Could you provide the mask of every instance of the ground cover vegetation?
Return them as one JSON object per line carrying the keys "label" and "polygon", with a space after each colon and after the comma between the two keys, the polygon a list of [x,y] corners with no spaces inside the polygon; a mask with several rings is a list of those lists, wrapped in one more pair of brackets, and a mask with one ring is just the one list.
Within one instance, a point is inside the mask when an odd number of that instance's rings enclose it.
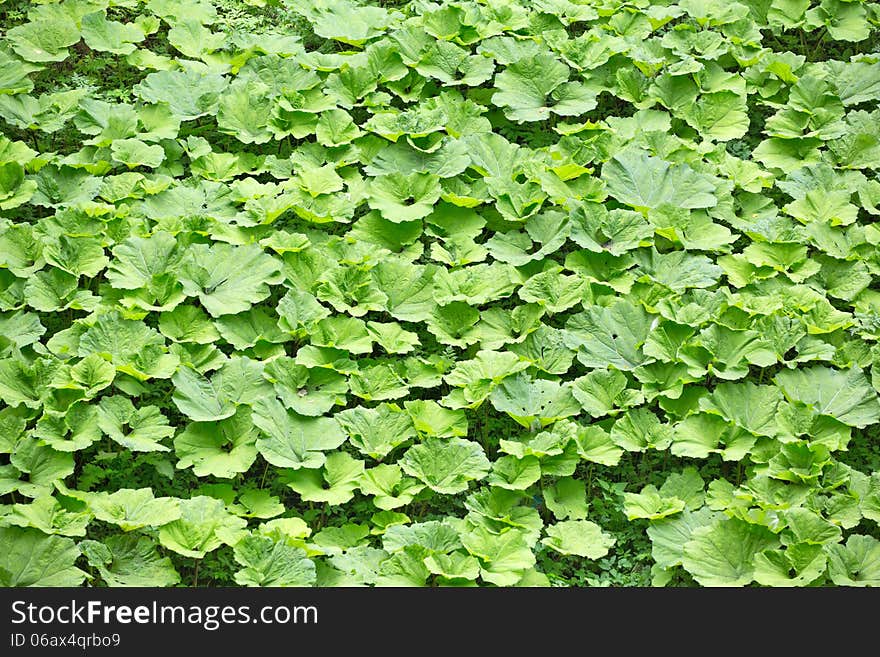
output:
{"label": "ground cover vegetation", "polygon": [[880,584],[880,285],[880,52],[878,3],[837,0],[464,0],[460,2],[356,2],[352,0],[5,0],[0,12],[0,585],[401,586],[855,586]]}

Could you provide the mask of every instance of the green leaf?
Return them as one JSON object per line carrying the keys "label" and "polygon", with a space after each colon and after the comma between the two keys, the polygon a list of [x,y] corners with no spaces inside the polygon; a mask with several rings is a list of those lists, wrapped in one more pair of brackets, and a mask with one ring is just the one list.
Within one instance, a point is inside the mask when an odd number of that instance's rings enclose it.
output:
{"label": "green leaf", "polygon": [[302,415],[317,416],[329,411],[336,405],[344,405],[349,386],[344,376],[326,368],[309,368],[296,364],[294,360],[283,356],[268,362],[264,371],[264,377],[273,384],[276,393],[286,407]]}
{"label": "green leaf", "polygon": [[274,138],[267,125],[272,105],[269,87],[258,80],[238,78],[222,94],[218,103],[217,120],[218,129],[223,133],[232,135],[241,142],[248,144],[263,144]]}
{"label": "green leaf", "polygon": [[511,120],[518,122],[547,120],[551,113],[563,116],[574,116],[582,114],[596,107],[596,95],[589,87],[568,81],[570,70],[567,66],[548,53],[541,53],[535,56],[522,58],[510,64],[495,77],[495,85],[498,90],[492,97],[492,102],[497,106],[504,108],[506,116]]}
{"label": "green leaf", "polygon": [[127,55],[133,53],[137,48],[136,44],[144,40],[145,34],[136,24],[119,22],[114,20],[107,20],[102,12],[95,12],[81,17],[82,38],[90,49],[102,52],[108,52],[118,55]]}
{"label": "green leaf", "polygon": [[616,415],[621,410],[639,404],[643,401],[643,396],[639,391],[628,388],[628,382],[626,376],[617,370],[609,369],[594,369],[587,374],[574,380],[571,389],[573,395],[581,405],[582,409],[594,417],[601,417],[608,414]]}
{"label": "green leaf", "polygon": [[398,462],[403,471],[423,482],[435,492],[443,494],[454,494],[467,490],[469,481],[483,479],[489,472],[491,465],[479,444],[460,438],[442,439],[429,437],[422,443],[410,447]]}
{"label": "green leaf", "polygon": [[353,121],[351,115],[340,109],[333,109],[321,113],[316,126],[316,136],[318,143],[329,147],[340,146],[349,143],[363,133]]}
{"label": "green leaf", "polygon": [[716,186],[713,179],[697,172],[685,164],[672,164],[638,149],[629,148],[615,156],[603,166],[602,173],[610,194],[619,201],[637,209],[653,209],[665,205],[683,208],[708,208],[716,206],[718,201],[714,194]]}
{"label": "green leaf", "polygon": [[287,485],[299,494],[304,501],[313,502],[324,502],[336,506],[341,505],[351,500],[354,495],[354,491],[358,488],[360,479],[364,471],[364,462],[355,459],[345,452],[333,452],[326,457],[322,470],[310,469],[298,469],[287,477]]}
{"label": "green leaf", "polygon": [[382,464],[365,471],[360,483],[361,493],[374,496],[372,501],[375,506],[384,510],[394,509],[409,503],[420,492],[424,489],[424,485],[412,477],[403,477],[399,465]]}
{"label": "green leaf", "polygon": [[461,535],[461,540],[468,553],[477,558],[480,564],[480,575],[483,580],[499,586],[509,586],[515,584],[522,576],[524,572],[535,564],[535,557],[526,540],[524,532],[511,529],[499,534],[494,534],[481,527],[476,527]]}
{"label": "green leaf", "polygon": [[29,21],[8,30],[6,37],[12,45],[13,50],[23,59],[28,62],[56,62],[65,60],[68,55],[67,47],[74,45],[80,40],[80,31],[74,21],[59,14],[57,18]]}
{"label": "green leaf", "polygon": [[324,452],[338,448],[346,439],[346,435],[342,428],[335,420],[325,417],[306,417],[285,409],[276,399],[263,398],[253,403],[253,423],[264,433],[256,442],[257,451],[270,463],[279,467],[317,469],[327,461]]}
{"label": "green leaf", "polygon": [[[190,247],[181,266],[180,279],[185,294],[198,297],[205,308],[212,317],[243,312],[270,295],[270,287],[283,281],[280,264],[255,245],[239,246],[217,243],[212,245],[197,244]],[[238,265],[232,271],[228,266],[229,261]]]}
{"label": "green leaf", "polygon": [[160,145],[149,145],[137,139],[116,139],[111,146],[111,154],[113,161],[123,164],[129,169],[142,166],[153,168],[159,167],[165,158],[165,151]]}
{"label": "green leaf", "polygon": [[244,567],[234,574],[236,583],[245,586],[268,586],[275,587],[312,586],[316,579],[316,570],[315,563],[309,559],[305,550],[300,547],[290,545],[284,541],[279,541],[269,537],[252,534],[245,537],[234,546],[235,561]]}
{"label": "green leaf", "polygon": [[820,545],[795,544],[783,550],[766,550],[757,554],[754,559],[755,567],[755,579],[760,585],[782,587],[807,586],[814,582],[823,580],[827,565],[827,559]]}
{"label": "green leaf", "polygon": [[25,481],[19,481],[15,484],[13,489],[28,497],[34,498],[52,493],[52,488],[74,472],[75,466],[73,454],[56,450],[49,446],[42,445],[40,440],[33,437],[22,437],[14,446],[9,461],[16,471],[14,475],[17,479],[23,472]]}
{"label": "green leaf", "polygon": [[117,525],[125,532],[147,527],[158,527],[177,520],[180,516],[180,502],[177,498],[165,497],[155,498],[151,488],[142,488],[138,489],[121,489],[113,493],[101,492],[85,494],[85,500],[97,519]]}
{"label": "green leaf", "polygon": [[854,534],[847,539],[846,544],[838,544],[827,546],[829,564],[828,572],[831,579],[837,586],[880,586],[880,541],[870,536]]}
{"label": "green leaf", "polygon": [[380,212],[384,219],[397,223],[412,221],[424,218],[430,214],[441,193],[438,176],[431,174],[411,173],[413,174],[394,173],[378,176],[370,180],[367,201],[370,207]]}
{"label": "green leaf", "polygon": [[684,510],[685,502],[677,497],[662,495],[655,486],[649,485],[644,487],[640,493],[624,493],[624,510],[629,521],[638,518],[656,520],[677,514]]}
{"label": "green leaf", "polygon": [[111,396],[102,398],[98,410],[98,425],[105,434],[128,450],[145,452],[162,451],[169,451],[170,448],[160,442],[174,434],[174,428],[169,425],[167,419],[156,406],[147,405],[136,408],[126,396]]}
{"label": "green leaf", "polygon": [[609,307],[590,306],[582,313],[572,316],[566,324],[563,339],[567,347],[577,350],[578,360],[588,368],[603,368],[611,365],[620,370],[630,370],[651,360],[644,354],[642,348],[655,320],[640,306],[635,306],[624,300],[619,300]]}
{"label": "green leaf", "polygon": [[726,382],[719,384],[709,396],[700,399],[699,405],[702,410],[718,415],[730,422],[756,435],[763,436],[773,436],[777,433],[776,416],[778,407],[783,398],[778,390],[772,386],[761,386],[748,381],[741,383],[732,383]]}
{"label": "green leaf", "polygon": [[646,531],[652,543],[652,556],[657,566],[666,569],[681,565],[684,554],[684,548],[697,528],[710,525],[716,518],[718,514],[704,506],[693,512],[686,509],[681,513],[651,522]]}
{"label": "green leaf", "polygon": [[72,511],[65,509],[53,496],[45,495],[36,498],[29,504],[13,504],[9,513],[4,517],[4,521],[8,524],[24,527],[32,527],[50,535],[75,536],[85,536],[87,526],[93,516],[87,511]]}
{"label": "green leaf", "polygon": [[421,435],[443,437],[468,436],[468,419],[463,411],[444,408],[432,400],[411,400],[404,403],[405,408],[411,419],[413,428]]}
{"label": "green leaf", "polygon": [[348,441],[364,454],[380,461],[399,445],[405,443],[416,436],[411,418],[395,404],[382,403],[374,408],[357,407],[339,412],[334,417],[348,435]]}
{"label": "green leaf", "polygon": [[604,532],[600,526],[587,520],[569,520],[550,525],[546,528],[547,536],[540,541],[549,548],[564,555],[574,555],[594,560],[605,556],[616,542],[615,538]]}
{"label": "green leaf", "polygon": [[584,482],[572,477],[562,477],[553,486],[544,489],[544,502],[557,520],[584,520],[588,514],[589,504],[586,500],[586,488]]}
{"label": "green leaf", "polygon": [[108,536],[100,542],[91,540],[82,541],[79,546],[91,566],[96,567],[104,582],[111,587],[158,587],[173,586],[181,582],[170,558],[160,555],[154,542],[148,537],[131,534]]}
{"label": "green leaf", "polygon": [[256,443],[257,433],[247,409],[239,408],[231,417],[215,422],[192,422],[174,438],[174,447],[178,460],[176,466],[179,470],[191,467],[197,477],[211,476],[228,479],[247,471],[256,459],[257,453]]}
{"label": "green leaf", "polygon": [[717,520],[710,525],[699,527],[693,530],[690,539],[684,545],[682,563],[685,569],[703,586],[744,586],[754,581],[755,573],[754,558],[757,553],[777,547],[777,540],[773,534],[765,528],[734,518]]}
{"label": "green leaf", "polygon": [[545,426],[565,417],[576,415],[580,412],[580,407],[574,398],[569,387],[565,387],[553,381],[531,379],[525,372],[503,380],[490,394],[489,399],[496,410],[507,413],[513,420],[528,428],[537,422],[537,426]]}
{"label": "green leaf", "polygon": [[230,360],[209,380],[188,367],[181,367],[171,379],[175,387],[172,399],[179,410],[194,421],[207,422],[219,420],[232,416],[236,411],[237,404],[254,402],[273,389],[264,379],[261,364],[246,358],[235,358]]}
{"label": "green leaf", "polygon": [[816,413],[832,417],[848,425],[863,428],[880,420],[880,403],[875,392],[860,368],[856,367],[842,371],[822,366],[814,366],[809,368],[781,371],[774,379],[787,399],[807,405]]}
{"label": "green leaf", "polygon": [[35,529],[12,527],[0,527],[0,585],[8,587],[18,587],[35,586],[41,587],[58,586],[80,586],[87,574],[73,565],[80,554],[80,550],[71,539],[54,536],[48,536]]}
{"label": "green leaf", "polygon": [[158,532],[159,542],[165,547],[181,555],[200,559],[223,544],[236,544],[246,525],[246,521],[228,513],[222,501],[208,496],[197,496],[192,498],[179,500],[180,518],[163,525]]}
{"label": "green leaf", "polygon": [[539,460],[531,455],[522,459],[512,456],[503,456],[492,463],[492,470],[487,480],[490,485],[511,490],[524,490],[539,480],[541,476],[541,469]]}
{"label": "green leaf", "polygon": [[229,84],[221,74],[204,73],[191,69],[179,71],[160,71],[151,73],[140,83],[133,87],[133,92],[148,103],[167,103],[173,115],[179,120],[188,121],[196,119],[207,114],[214,114],[217,110],[219,99]]}

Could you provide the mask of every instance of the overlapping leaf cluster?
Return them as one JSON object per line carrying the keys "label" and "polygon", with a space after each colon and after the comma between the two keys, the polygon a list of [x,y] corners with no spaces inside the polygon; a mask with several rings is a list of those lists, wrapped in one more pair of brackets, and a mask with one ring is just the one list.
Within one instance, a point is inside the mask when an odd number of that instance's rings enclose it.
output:
{"label": "overlapping leaf cluster", "polygon": [[[666,452],[676,465],[655,483],[632,482],[622,504],[629,519],[650,537],[657,585],[684,574],[700,585],[880,584],[880,473],[842,460],[851,443],[877,447],[880,274],[880,62],[877,3],[844,0],[510,1],[413,2],[390,7],[344,0],[283,3],[306,32],[243,30],[209,0],[68,0],[22,4],[7,13],[0,53],[0,369],[0,584],[175,585],[181,569],[225,551],[238,585],[547,584],[536,557],[595,561],[612,551],[618,538],[590,518],[587,478],[638,453]],[[132,81],[124,93],[66,76],[80,62],[102,57]],[[125,461],[128,480],[113,473]]]}

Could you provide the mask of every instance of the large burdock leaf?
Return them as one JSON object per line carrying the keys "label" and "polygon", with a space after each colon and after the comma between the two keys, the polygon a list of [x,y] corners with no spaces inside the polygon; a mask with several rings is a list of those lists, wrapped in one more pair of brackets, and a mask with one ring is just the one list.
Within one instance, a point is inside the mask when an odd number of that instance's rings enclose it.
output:
{"label": "large burdock leaf", "polygon": [[160,555],[156,545],[150,538],[133,534],[110,536],[99,541],[90,540],[82,541],[79,546],[91,566],[97,568],[104,582],[111,587],[159,587],[174,586],[180,582],[180,577],[174,567],[170,558]]}
{"label": "large burdock leaf", "polygon": [[165,547],[184,556],[199,558],[225,544],[234,545],[239,539],[248,522],[227,512],[223,501],[212,497],[204,496],[197,496],[192,498],[179,500],[180,518],[162,526],[158,535],[160,543]]}
{"label": "large burdock leaf", "polygon": [[754,559],[755,567],[755,581],[764,586],[786,587],[807,586],[823,577],[827,565],[827,556],[823,551],[821,545],[815,545],[800,543],[788,547],[783,550],[766,550],[757,554]]}
{"label": "large burdock leaf", "polygon": [[44,398],[51,393],[50,385],[59,366],[58,362],[50,359],[39,359],[30,364],[17,358],[0,359],[0,400],[11,406],[23,405],[29,408],[39,408]]}
{"label": "large burdock leaf", "polygon": [[243,312],[270,295],[270,285],[280,284],[284,277],[279,263],[255,245],[235,246],[223,243],[216,243],[212,245],[196,244],[190,247],[180,268],[180,278],[185,294],[198,297],[204,307],[212,317]]}
{"label": "large burdock leaf", "polygon": [[63,234],[47,238],[44,245],[43,254],[47,262],[71,274],[78,276],[82,275],[94,277],[106,267],[109,261],[105,255],[101,242],[94,238],[87,236],[69,236]]}
{"label": "large burdock leaf", "polygon": [[179,410],[193,420],[204,422],[219,420],[232,416],[236,410],[235,403],[224,389],[224,378],[222,372],[215,375],[213,380],[209,380],[190,368],[182,367],[172,378],[175,388],[172,399]]}
{"label": "large burdock leaf", "polygon": [[706,256],[689,254],[684,251],[672,251],[668,253],[660,253],[655,248],[637,253],[636,260],[639,264],[639,271],[643,273],[645,277],[677,293],[681,293],[690,288],[709,288],[716,285],[722,273],[722,269]]}
{"label": "large burdock leaf", "polygon": [[284,540],[258,534],[250,534],[235,544],[233,552],[236,561],[244,567],[234,574],[235,582],[244,586],[260,586],[283,587],[310,586],[314,584],[316,579],[316,565],[307,555],[304,549],[289,544]]}
{"label": "large burdock leaf", "polygon": [[530,548],[524,531],[509,529],[500,533],[493,533],[481,526],[461,534],[461,540],[466,550],[480,561],[480,574],[483,580],[499,586],[510,586],[518,582],[525,572],[535,564],[535,556]]}
{"label": "large burdock leaf", "polygon": [[846,544],[835,544],[827,547],[829,562],[829,575],[834,583],[840,586],[880,586],[880,541],[871,536],[854,534],[847,539]]}
{"label": "large burdock leaf", "polygon": [[449,553],[462,547],[458,531],[450,525],[443,522],[433,520],[425,522],[410,524],[401,524],[388,527],[382,537],[382,548],[390,553],[398,552],[409,546],[419,546],[432,553]]}
{"label": "large burdock leaf", "polygon": [[470,403],[479,402],[486,398],[496,386],[507,377],[526,369],[529,364],[516,355],[506,351],[479,350],[472,360],[459,361],[455,366],[445,377],[446,383],[461,388],[466,401]]}
{"label": "large burdock leaf", "polygon": [[72,452],[81,450],[86,448],[100,438],[100,432],[95,425],[95,420],[98,414],[96,406],[81,402],[73,404],[63,413],[48,411],[39,419],[32,435],[52,448],[62,452]]}
{"label": "large burdock leaf", "polygon": [[774,436],[777,432],[776,413],[783,396],[776,387],[759,385],[748,381],[740,383],[725,382],[718,385],[710,396],[700,398],[699,407],[709,413],[720,416],[726,420],[758,436]]}
{"label": "large burdock leaf", "polygon": [[132,290],[147,287],[167,272],[175,272],[180,260],[180,254],[174,236],[167,232],[158,231],[145,238],[135,236],[130,237],[112,249],[113,259],[107,269],[106,277],[114,288]]}
{"label": "large burdock leaf", "polygon": [[684,554],[684,547],[691,538],[695,529],[709,525],[717,519],[719,515],[705,506],[693,512],[686,509],[681,513],[652,522],[646,531],[652,542],[652,556],[657,566],[666,569],[681,565]]}
{"label": "large burdock leaf", "polygon": [[174,428],[169,425],[167,419],[156,406],[144,405],[136,408],[128,398],[123,396],[111,396],[102,398],[98,408],[98,425],[105,434],[128,450],[148,452],[157,451],[169,451],[169,447],[160,443],[174,434]]}
{"label": "large burdock leaf", "polygon": [[103,12],[96,12],[85,15],[81,20],[82,36],[86,44],[93,50],[101,52],[108,52],[118,55],[127,55],[133,53],[137,48],[136,44],[144,40],[145,35],[138,25],[131,23],[124,23],[113,20],[107,20]]}
{"label": "large burdock leaf", "polygon": [[717,206],[718,200],[714,194],[716,186],[714,179],[695,171],[686,164],[671,164],[660,158],[652,156],[645,151],[634,148],[629,148],[616,155],[602,167],[602,178],[607,184],[609,193],[619,201],[639,210],[654,209],[666,204],[682,208],[707,208]]}
{"label": "large burdock leaf", "polygon": [[827,367],[817,365],[813,367],[781,371],[774,379],[787,399],[807,405],[819,414],[830,416],[848,425],[863,428],[880,420],[880,403],[867,378],[858,366],[842,371]]}
{"label": "large burdock leaf", "polygon": [[443,306],[435,306],[429,317],[425,320],[428,329],[440,343],[461,347],[465,347],[480,340],[475,326],[480,320],[480,312],[474,307],[463,301],[455,301]]}
{"label": "large burdock leaf", "polygon": [[55,536],[47,536],[37,529],[12,527],[0,527],[0,586],[9,587],[19,587],[80,586],[87,574],[73,565],[81,552],[72,539]]}
{"label": "large burdock leaf", "polygon": [[583,481],[570,477],[562,477],[552,486],[544,489],[544,501],[546,506],[558,520],[582,520],[586,518],[589,508],[586,498],[586,488]]}
{"label": "large burdock leaf", "polygon": [[739,461],[751,450],[757,440],[755,435],[738,426],[733,426],[716,415],[711,415],[704,413],[697,413],[688,417],[674,426],[671,451],[677,456],[687,456],[691,458],[706,458],[713,453],[720,454],[725,461]]}
{"label": "large burdock leaf", "polygon": [[75,492],[70,493],[85,501],[97,519],[117,525],[126,532],[145,527],[157,527],[173,521],[180,517],[179,499],[170,497],[155,498],[151,488],[141,488],[139,489],[121,489],[113,493],[100,492],[79,494]]}
{"label": "large burdock leaf", "polygon": [[583,276],[575,275],[567,276],[561,275],[562,267],[558,265],[529,278],[517,293],[525,302],[534,302],[551,313],[561,313],[584,301],[585,296],[589,288],[589,283]]}
{"label": "large burdock leaf", "polygon": [[262,144],[271,140],[274,136],[267,127],[272,107],[270,87],[256,79],[234,81],[222,95],[218,105],[217,120],[218,127],[221,132],[232,135],[241,142],[248,144]]}
{"label": "large burdock leaf", "polygon": [[27,62],[54,62],[63,61],[68,55],[67,47],[72,46],[80,40],[80,31],[74,21],[67,17],[63,18],[57,18],[38,20],[24,23],[8,30],[6,36],[16,54]]}
{"label": "large burdock leaf", "polygon": [[124,318],[120,313],[113,311],[98,316],[94,323],[83,332],[79,340],[78,355],[84,357],[94,354],[98,354],[113,363],[117,370],[142,381],[151,378],[169,378],[178,366],[179,358],[175,355],[167,352],[163,336],[143,322]]}
{"label": "large burdock leaf", "polygon": [[621,299],[609,306],[590,306],[583,312],[572,316],[566,324],[563,336],[565,345],[571,349],[576,349],[578,360],[588,368],[605,368],[610,365],[620,370],[631,370],[653,360],[644,354],[642,348],[657,319],[646,312],[642,307]]}
{"label": "large burdock leaf", "polygon": [[375,177],[370,181],[367,199],[368,205],[381,213],[382,218],[397,223],[417,220],[428,216],[441,195],[440,179],[437,175],[417,173],[406,174],[402,173],[393,173]]}
{"label": "large burdock leaf", "polygon": [[219,421],[190,423],[174,440],[175,452],[178,458],[177,468],[182,469],[192,467],[197,477],[211,476],[228,479],[247,471],[256,459],[257,453],[256,443],[257,431],[251,420],[251,415],[247,407],[239,407],[233,416]]}
{"label": "large burdock leaf", "polygon": [[778,546],[778,539],[766,528],[734,518],[717,520],[710,525],[694,529],[691,539],[684,545],[682,565],[702,586],[717,587],[745,586],[754,580],[755,572],[754,559],[756,554]]}
{"label": "large burdock leaf", "polygon": [[677,497],[662,495],[654,485],[648,485],[643,488],[640,493],[624,493],[624,509],[628,520],[638,519],[645,519],[656,520],[675,515],[685,509],[685,502]]}
{"label": "large burdock leaf", "polygon": [[10,462],[16,477],[25,474],[22,481],[14,482],[10,490],[16,490],[28,497],[35,498],[47,494],[51,494],[53,486],[74,472],[75,468],[73,453],[58,451],[41,443],[43,442],[34,437],[25,436],[18,440],[13,447]]}
{"label": "large burdock leaf", "polygon": [[321,276],[316,291],[316,295],[320,300],[328,303],[339,312],[346,313],[359,318],[370,311],[380,311],[385,309],[388,298],[381,290],[377,289],[369,271],[353,267],[338,267]]}
{"label": "large burdock leaf", "polygon": [[339,447],[346,439],[346,435],[339,423],[329,417],[306,417],[285,409],[277,399],[272,397],[258,400],[253,406],[253,422],[263,432],[263,436],[256,441],[256,448],[271,465],[295,469],[306,468],[312,469],[319,468],[326,462],[325,452]]}
{"label": "large burdock leaf", "polygon": [[469,481],[483,479],[489,472],[491,464],[478,443],[460,438],[444,439],[429,437],[422,443],[410,447],[399,462],[400,467],[408,474],[420,480],[437,493],[446,494],[455,494],[467,490]]}
{"label": "large burdock leaf", "polygon": [[330,410],[336,405],[345,405],[349,384],[345,376],[327,368],[309,368],[296,364],[292,358],[280,357],[267,363],[264,372],[264,377],[273,384],[276,394],[286,407],[302,415],[318,416]]}
{"label": "large burdock leaf", "polygon": [[181,367],[171,380],[175,387],[172,399],[179,410],[193,420],[199,422],[207,422],[219,420],[232,416],[236,411],[237,404],[251,404],[257,400],[273,393],[272,386],[263,378],[263,363],[244,357],[230,359],[215,373],[211,379],[207,379],[191,368]]}
{"label": "large burdock leaf", "polygon": [[380,509],[388,510],[400,507],[412,501],[413,497],[425,488],[424,484],[411,477],[404,477],[398,465],[381,464],[365,471],[359,485],[363,494],[373,496],[373,504]]}
{"label": "large burdock leaf", "polygon": [[644,400],[641,391],[629,388],[627,378],[623,373],[613,369],[594,369],[587,374],[574,380],[571,387],[572,393],[585,411],[594,417],[601,417],[605,415],[615,415],[624,409],[639,404]]}
{"label": "large burdock leaf", "polygon": [[0,165],[0,209],[8,210],[19,206],[27,202],[33,195],[37,188],[36,181],[24,179],[24,170],[21,164],[17,162],[5,162]]}
{"label": "large burdock leaf", "polygon": [[149,145],[139,139],[116,139],[111,146],[111,156],[113,161],[123,164],[129,169],[140,167],[156,168],[162,163],[165,157],[165,150],[160,145]]}
{"label": "large burdock leaf", "polygon": [[355,459],[345,452],[333,452],[327,456],[322,469],[299,469],[286,477],[288,486],[298,493],[304,501],[313,502],[325,502],[332,506],[339,506],[351,500],[364,472],[364,461]]}
{"label": "large burdock leaf", "polygon": [[546,528],[547,536],[540,541],[549,548],[564,555],[573,555],[595,560],[605,556],[612,546],[616,543],[616,539],[603,531],[601,527],[595,523],[585,520],[570,520],[557,523]]}
{"label": "large burdock leaf", "polygon": [[580,405],[572,394],[570,387],[561,385],[557,382],[532,378],[525,373],[520,373],[501,382],[490,394],[489,399],[496,410],[506,413],[518,423],[528,428],[537,421],[539,426],[545,426],[557,420],[579,414],[581,410]]}
{"label": "large burdock leaf", "polygon": [[523,58],[509,65],[495,77],[495,85],[498,90],[492,97],[492,102],[497,106],[504,108],[506,116],[511,120],[519,122],[547,120],[552,112],[562,116],[575,116],[596,108],[596,94],[581,84],[568,81],[570,69],[548,52],[543,52],[537,55]]}
{"label": "large burdock leaf", "polygon": [[380,461],[399,445],[409,441],[417,435],[410,415],[395,404],[382,403],[373,408],[356,407],[339,412],[334,417],[349,436],[348,441],[362,453]]}
{"label": "large burdock leaf", "polygon": [[409,400],[404,403],[407,412],[410,416],[415,430],[422,435],[442,437],[467,436],[468,432],[468,423],[466,415],[463,411],[456,409],[451,410],[443,407],[433,400]]}
{"label": "large burdock leaf", "polygon": [[540,461],[535,456],[527,456],[522,459],[510,455],[499,458],[493,462],[493,467],[488,479],[489,485],[511,490],[524,490],[539,480],[541,475]]}
{"label": "large burdock leaf", "polygon": [[193,120],[199,117],[216,112],[221,95],[227,88],[228,82],[222,75],[194,70],[173,71],[161,71],[149,74],[142,82],[134,86],[133,91],[147,103],[167,103],[177,120]]}
{"label": "large burdock leaf", "polygon": [[307,18],[316,34],[322,37],[335,40],[355,46],[360,46],[365,42],[384,33],[391,20],[391,16],[384,8],[372,6],[361,6],[349,0],[319,0],[307,4],[290,6],[293,10]]}
{"label": "large burdock leaf", "polygon": [[14,504],[4,519],[5,523],[23,527],[32,527],[41,531],[45,534],[54,534],[66,536],[85,536],[87,526],[92,518],[92,514],[87,511],[78,510],[74,511],[68,510],[62,507],[55,497],[47,494],[36,498],[29,504]]}

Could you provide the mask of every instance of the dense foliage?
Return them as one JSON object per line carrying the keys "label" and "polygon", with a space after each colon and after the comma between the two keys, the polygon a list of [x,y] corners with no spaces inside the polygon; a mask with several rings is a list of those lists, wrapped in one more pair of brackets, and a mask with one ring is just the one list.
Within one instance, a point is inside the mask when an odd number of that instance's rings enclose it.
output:
{"label": "dense foliage", "polygon": [[880,49],[880,4],[854,0],[466,0],[440,3],[271,0],[6,0],[0,8],[0,326],[0,583],[8,585],[573,585],[880,585],[880,285]]}

